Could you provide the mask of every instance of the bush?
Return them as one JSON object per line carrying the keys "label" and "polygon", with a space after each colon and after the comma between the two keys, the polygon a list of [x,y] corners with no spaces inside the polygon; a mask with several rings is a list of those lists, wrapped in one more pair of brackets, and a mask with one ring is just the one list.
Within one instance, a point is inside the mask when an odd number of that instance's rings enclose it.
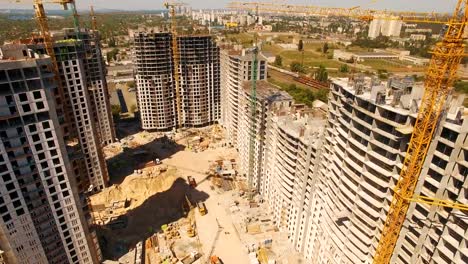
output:
{"label": "bush", "polygon": [[342,66],[341,64],[339,71],[343,73],[345,73],[349,72],[349,68],[347,64],[343,64]]}
{"label": "bush", "polygon": [[130,88],[135,88],[135,82],[134,81],[130,81],[126,83],[129,89]]}
{"label": "bush", "polygon": [[296,61],[292,62],[290,66],[291,70],[291,71],[301,73],[305,73],[305,70],[302,64]]}
{"label": "bush", "polygon": [[282,66],[282,57],[279,55],[278,54],[275,58],[274,65],[277,66]]}
{"label": "bush", "polygon": [[323,65],[320,65],[315,74],[315,79],[321,82],[327,82],[328,80],[328,73],[326,69]]}
{"label": "bush", "polygon": [[111,109],[112,115],[114,118],[114,119],[118,119],[120,117],[121,109],[120,105],[111,105]]}
{"label": "bush", "polygon": [[456,83],[455,81],[454,87],[457,92],[468,94],[468,82],[462,81],[457,81]]}

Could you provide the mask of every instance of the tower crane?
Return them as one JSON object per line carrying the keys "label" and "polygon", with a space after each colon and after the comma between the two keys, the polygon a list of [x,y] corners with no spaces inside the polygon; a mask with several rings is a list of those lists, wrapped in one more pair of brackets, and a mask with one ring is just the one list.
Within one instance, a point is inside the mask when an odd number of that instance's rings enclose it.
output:
{"label": "tower crane", "polygon": [[97,30],[97,20],[96,15],[94,11],[94,7],[92,4],[90,7],[91,26],[92,30]]}
{"label": "tower crane", "polygon": [[379,19],[401,20],[406,22],[446,24],[446,28],[441,40],[435,46],[432,52],[432,57],[428,66],[424,82],[425,90],[418,112],[417,117],[399,178],[394,189],[394,193],[379,242],[374,255],[374,263],[381,264],[389,264],[407,213],[410,203],[415,202],[464,210],[468,210],[468,205],[430,197],[415,196],[415,190],[431,141],[447,99],[453,88],[457,70],[464,53],[465,29],[468,23],[468,0],[458,0],[454,11],[451,16],[444,14],[408,12],[379,11],[359,8],[326,8],[314,6],[307,6],[250,2],[231,2],[228,7],[244,10],[257,10],[269,12],[274,12],[313,15],[339,16],[363,19],[369,21],[379,14]]}
{"label": "tower crane", "polygon": [[170,2],[165,2],[164,5],[169,11],[171,18],[171,25],[172,45],[172,49],[173,69],[174,79],[176,98],[177,123],[177,127],[181,129],[182,123],[181,97],[180,92],[180,84],[179,63],[180,55],[178,45],[177,37],[178,35],[177,30],[176,7],[185,5],[184,3]]}
{"label": "tower crane", "polygon": [[[256,88],[258,72],[258,52],[259,54],[257,39],[257,34],[255,33],[253,42],[255,46],[252,48],[253,60],[251,72],[252,80],[251,90],[250,97],[250,122],[251,122],[249,130],[250,133],[249,138],[249,154],[248,173],[247,177],[249,198],[250,200],[252,198],[253,192],[254,167],[255,145],[255,139],[257,135],[256,130],[256,124],[255,120],[256,118],[257,96],[257,92]],[[258,20],[258,8],[256,8],[254,17],[255,21],[254,24],[254,28],[256,27]]]}
{"label": "tower crane", "polygon": [[[76,14],[75,1],[73,0],[49,0],[51,1],[34,0],[33,3],[35,19],[36,19],[39,31],[43,40],[44,47],[46,52],[50,57],[52,64],[52,68],[51,70],[54,74],[54,79],[58,87],[58,93],[62,103],[65,101],[64,91],[60,77],[59,68],[54,49],[54,42],[51,35],[47,17],[44,6],[44,3],[49,3],[58,4],[62,6],[64,10],[68,10],[68,4],[71,4]],[[64,117],[67,124],[70,119],[68,115],[67,111],[64,110]],[[77,16],[74,15],[74,20],[75,26],[77,23]]]}

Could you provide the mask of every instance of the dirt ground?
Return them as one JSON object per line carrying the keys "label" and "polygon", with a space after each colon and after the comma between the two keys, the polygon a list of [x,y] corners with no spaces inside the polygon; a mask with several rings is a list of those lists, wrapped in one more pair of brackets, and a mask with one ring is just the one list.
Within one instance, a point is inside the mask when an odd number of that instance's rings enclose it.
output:
{"label": "dirt ground", "polygon": [[[231,149],[209,149],[205,151],[196,153],[172,141],[168,141],[162,133],[155,133],[139,132],[123,139],[120,143],[115,143],[105,149],[105,154],[107,161],[112,185],[101,192],[91,197],[91,205],[95,218],[100,225],[98,231],[104,256],[109,259],[117,260],[134,247],[136,243],[142,241],[161,229],[161,225],[182,219],[182,205],[185,201],[185,194],[189,192],[193,202],[207,200],[210,196],[201,189],[190,189],[186,181],[188,175],[197,176],[197,181],[201,181],[208,175],[204,174],[213,160],[235,155],[235,151]],[[126,227],[112,228],[110,224],[124,219]],[[163,164],[144,167],[145,163],[151,163],[158,157]],[[115,208],[111,205],[126,202],[126,207]],[[168,169],[164,172],[160,172],[160,169]]]}
{"label": "dirt ground", "polygon": [[[284,233],[266,234],[251,237],[242,230],[242,213],[232,214],[230,207],[234,200],[241,200],[237,190],[224,191],[214,186],[207,172],[212,169],[215,160],[239,160],[237,151],[232,148],[222,147],[222,143],[203,151],[186,146],[186,133],[168,136],[176,139],[168,141],[163,133],[154,133],[140,132],[127,137],[105,150],[113,185],[91,198],[94,211],[99,211],[104,214],[121,215],[125,217],[126,227],[122,228],[112,229],[110,225],[102,223],[98,231],[104,256],[109,259],[126,262],[134,253],[133,249],[136,243],[143,241],[157,232],[161,232],[161,225],[178,222],[184,223],[189,221],[182,215],[182,204],[186,203],[186,193],[194,205],[198,201],[204,202],[208,213],[202,216],[195,207],[195,215],[196,239],[187,237],[184,226],[180,228],[181,236],[174,242],[172,249],[178,257],[194,250],[202,254],[201,263],[206,263],[210,255],[217,255],[225,264],[249,264],[247,246],[271,237],[276,251],[268,253],[281,263],[302,263],[298,260],[286,260],[293,255],[285,242]],[[141,164],[153,161],[157,156],[163,164],[142,168]],[[105,211],[111,204],[122,204],[121,201],[127,201],[126,208],[117,208]],[[197,188],[191,188],[187,182],[187,176],[195,177]],[[166,172],[159,173],[159,167],[168,168]],[[258,208],[263,213],[267,213],[266,208]]]}
{"label": "dirt ground", "polygon": [[[136,91],[130,92],[128,91],[128,87],[126,83],[121,84],[121,83],[116,84],[112,83],[109,83],[108,86],[110,97],[110,101],[111,105],[121,105],[116,89],[120,89],[122,91],[122,95],[126,105],[128,109],[128,111],[131,111],[132,107],[137,105],[136,95]],[[132,115],[133,113],[129,112],[128,114]]]}

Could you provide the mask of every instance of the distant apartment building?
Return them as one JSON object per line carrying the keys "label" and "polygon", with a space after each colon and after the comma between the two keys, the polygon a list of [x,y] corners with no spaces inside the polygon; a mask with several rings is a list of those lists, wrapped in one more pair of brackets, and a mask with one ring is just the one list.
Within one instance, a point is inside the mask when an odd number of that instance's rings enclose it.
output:
{"label": "distant apartment building", "polygon": [[179,36],[177,40],[179,53],[179,90],[181,105],[180,117],[177,111],[176,90],[173,61],[172,40],[172,34],[154,30],[139,30],[130,32],[133,42],[133,56],[135,71],[135,79],[137,87],[137,98],[142,128],[148,130],[170,130],[176,128],[179,124],[183,127],[201,127],[218,122],[221,117],[220,94],[220,66],[219,49],[211,36],[198,35],[188,36]]}
{"label": "distant apartment building", "polygon": [[[240,122],[239,116],[241,109],[240,101],[244,92],[243,86],[245,81],[252,81],[253,55],[240,47],[222,47],[221,54],[221,122],[226,129],[228,141],[233,147],[237,145],[238,134]],[[266,80],[267,76],[267,64],[266,59],[261,53],[258,57],[257,80]]]}
{"label": "distant apartment building", "polygon": [[394,16],[389,17],[387,16],[374,16],[374,19],[370,22],[368,34],[369,38],[373,39],[381,35],[391,37],[400,37],[401,30],[403,23],[398,17]]}
{"label": "distant apartment building", "polygon": [[88,226],[90,219],[86,217],[82,209],[82,198],[70,160],[75,153],[69,150],[71,142],[67,142],[61,128],[62,124],[63,112],[57,104],[58,87],[51,70],[52,64],[49,56],[36,54],[25,45],[14,44],[0,47],[0,217],[0,241],[1,263],[57,263],[99,263],[102,259],[95,233],[89,230]]}
{"label": "distant apartment building", "polygon": [[[91,31],[82,31],[78,34],[72,29],[64,29],[64,30],[52,32],[52,36],[55,42],[54,46],[56,58],[58,62],[64,97],[63,107],[64,115],[68,120],[65,126],[65,135],[67,139],[76,142],[77,148],[81,148],[83,157],[76,156],[72,161],[78,182],[82,190],[92,189],[99,190],[107,186],[109,181],[108,173],[102,149],[105,145],[112,143],[115,139],[115,131],[110,110],[109,94],[105,77],[105,67],[100,52],[99,36],[97,32]],[[28,47],[41,53],[45,53],[44,47],[40,40],[36,40],[36,43],[28,43]]]}

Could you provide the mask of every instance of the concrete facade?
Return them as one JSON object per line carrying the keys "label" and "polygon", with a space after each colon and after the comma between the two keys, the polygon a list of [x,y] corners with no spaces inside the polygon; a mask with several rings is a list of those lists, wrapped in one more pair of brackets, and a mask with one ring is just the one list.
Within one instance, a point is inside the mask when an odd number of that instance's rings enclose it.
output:
{"label": "concrete facade", "polygon": [[[386,87],[381,84],[356,81],[350,85],[344,80],[334,80],[329,98],[329,111],[316,183],[311,203],[309,223],[302,246],[296,245],[297,249],[302,251],[307,259],[315,263],[371,263],[388,210],[388,206],[392,198],[392,188],[396,184],[416,117],[417,103],[421,99],[423,88],[405,80],[392,80]],[[449,209],[442,209],[421,204],[412,204],[408,212],[405,223],[392,259],[392,263],[463,263],[466,259],[464,251],[468,236],[464,230],[465,223],[460,217],[461,212]],[[463,109],[455,106],[450,109],[445,120],[441,120],[440,128],[433,141],[415,195],[423,195],[465,203],[467,199],[461,196],[466,179],[458,176],[466,172],[466,149],[467,145],[466,138],[467,119],[462,114]],[[438,225],[426,225],[427,221],[441,223]]]}
{"label": "concrete facade", "polygon": [[[100,54],[99,34],[95,32],[81,31],[79,37],[81,41],[76,41],[77,36],[75,31],[71,29],[65,29],[61,31],[52,32],[52,36],[55,42],[55,52],[60,72],[64,96],[64,102],[60,104],[63,111],[68,120],[64,127],[64,133],[67,140],[78,142],[84,156],[79,156],[72,160],[73,167],[76,172],[77,180],[81,190],[86,190],[91,187],[95,190],[100,190],[108,185],[109,178],[102,148],[115,140],[115,131],[110,109],[109,95],[105,75],[105,67]],[[28,46],[34,50],[45,53],[43,44],[29,44]]]}
{"label": "concrete facade", "polygon": [[172,38],[170,33],[161,32],[155,30],[139,30],[130,32],[134,44],[133,57],[135,69],[135,79],[137,86],[137,100],[140,112],[142,128],[149,130],[170,130],[176,128],[180,122],[182,127],[200,127],[216,123],[221,117],[220,65],[219,50],[211,36],[179,36],[177,40],[179,52],[179,90],[181,102],[181,115],[178,116],[176,104],[176,89],[173,71]]}
{"label": "concrete facade", "polygon": [[0,247],[4,263],[98,263],[102,258],[97,243],[96,235],[88,229],[88,223],[82,209],[83,205],[69,156],[72,155],[61,129],[60,112],[56,105],[57,84],[54,79],[54,74],[49,70],[52,66],[50,58],[36,54],[23,45],[6,45],[0,48],[0,181]]}
{"label": "concrete facade", "polygon": [[[324,119],[296,109],[291,99],[263,81],[257,82],[259,86],[258,104],[254,121],[255,129],[251,131],[249,82],[244,82],[244,91],[238,103],[239,123],[236,148],[241,153],[239,163],[241,177],[247,175],[252,164],[254,178],[253,185],[269,203],[273,219],[278,228],[288,232],[289,238],[295,249],[304,255],[308,263],[371,263],[377,246],[393,195],[392,190],[398,179],[424,89],[409,78],[392,78],[384,83],[376,79],[356,77],[355,80],[337,79],[332,82],[329,96],[328,113]],[[468,237],[466,215],[463,211],[421,204],[412,203],[409,210],[392,258],[391,263],[466,263],[468,257],[466,250]],[[468,116],[462,105],[463,97],[450,102],[440,123],[430,147],[415,194],[467,204],[466,192],[468,165]],[[250,138],[254,136],[254,158],[250,160],[249,152]],[[233,101],[228,101],[229,108]]]}
{"label": "concrete facade", "polygon": [[[262,178],[264,166],[263,166],[265,151],[266,130],[268,120],[273,113],[279,109],[290,107],[293,101],[291,96],[285,92],[280,90],[275,86],[265,81],[257,81],[257,99],[254,118],[252,118],[251,111],[251,89],[252,81],[245,81],[243,84],[243,89],[240,95],[239,110],[239,123],[238,138],[236,146],[239,153],[243,153],[239,159],[239,174],[248,179],[249,172],[249,166],[252,165],[252,187],[258,191],[264,189]],[[254,148],[252,157],[249,155],[250,151],[250,140],[252,136],[254,139]]]}
{"label": "concrete facade", "polygon": [[321,115],[316,115],[317,112],[306,109],[299,110],[294,107],[290,107],[274,113],[269,120],[267,127],[265,159],[263,175],[264,187],[261,192],[268,202],[273,214],[273,220],[279,228],[287,231],[292,242],[299,245],[307,228],[308,208],[311,198],[311,190],[315,174],[314,165],[319,158],[322,137],[325,121]]}
{"label": "concrete facade", "polygon": [[[221,51],[221,122],[226,129],[228,141],[233,146],[237,146],[239,125],[240,101],[243,91],[242,85],[243,85],[245,81],[251,81],[252,79],[253,55],[240,48],[230,47],[223,47]],[[259,54],[259,57],[257,80],[266,80],[267,76],[267,67],[266,58]]]}

